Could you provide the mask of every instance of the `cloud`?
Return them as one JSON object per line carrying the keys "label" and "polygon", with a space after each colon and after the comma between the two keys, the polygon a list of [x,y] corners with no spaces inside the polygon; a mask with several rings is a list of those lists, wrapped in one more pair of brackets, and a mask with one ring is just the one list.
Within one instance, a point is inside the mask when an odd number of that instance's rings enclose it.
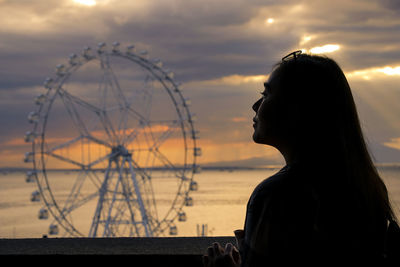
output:
{"label": "cloud", "polygon": [[249,118],[245,117],[234,117],[230,119],[232,120],[230,121],[236,122],[234,123],[248,122],[249,120]]}
{"label": "cloud", "polygon": [[328,45],[319,46],[311,48],[310,51],[313,54],[322,54],[331,53],[336,51],[340,49],[340,45],[334,44],[326,44]]}
{"label": "cloud", "polygon": [[381,67],[376,67],[365,69],[357,70],[347,73],[346,76],[351,79],[356,78],[361,78],[367,80],[381,78],[384,76],[400,76],[400,66],[385,66]]}
{"label": "cloud", "polygon": [[246,84],[256,84],[258,85],[263,83],[268,79],[268,75],[242,75],[234,74],[210,80],[206,80],[199,82],[194,83],[197,85],[201,85],[205,86],[210,85],[232,85],[236,86]]}
{"label": "cloud", "polygon": [[399,1],[395,0],[381,0],[380,2],[383,7],[385,7],[392,12],[396,12],[399,13],[400,11],[400,5]]}
{"label": "cloud", "polygon": [[384,142],[384,144],[385,146],[399,150],[400,150],[400,137],[396,138],[392,138],[389,142]]}
{"label": "cloud", "polygon": [[[363,103],[368,106],[362,120],[366,125],[386,123],[380,129],[387,129],[388,133],[375,128],[370,132],[381,142],[399,134],[397,125],[394,119],[399,114],[391,99],[396,97],[398,67],[400,63],[399,4],[394,0],[353,1],[341,0],[330,2],[320,0],[300,1],[289,0],[281,1],[248,0],[196,1],[173,0],[169,1],[134,1],[98,0],[96,5],[86,6],[75,3],[71,0],[53,1],[40,0],[36,1],[20,0],[16,1],[0,1],[0,123],[8,130],[0,132],[0,142],[4,142],[19,134],[23,135],[29,126],[26,122],[26,116],[35,107],[32,103],[32,98],[42,91],[42,83],[46,77],[53,75],[56,64],[65,63],[70,53],[80,53],[85,45],[95,48],[98,42],[105,41],[109,46],[114,41],[120,41],[122,49],[133,42],[139,50],[148,49],[151,58],[161,58],[165,67],[175,72],[177,81],[183,81],[184,96],[192,99],[191,111],[197,114],[198,120],[196,124],[205,139],[224,144],[230,138],[236,142],[245,142],[251,134],[251,123],[239,134],[234,134],[238,124],[231,118],[250,118],[254,115],[251,107],[262,88],[263,79],[267,77],[273,65],[289,52],[302,48],[309,49],[330,44],[340,44],[340,49],[328,54],[342,66]],[[273,18],[273,23],[265,23],[269,18]],[[373,111],[379,114],[374,119]]]}

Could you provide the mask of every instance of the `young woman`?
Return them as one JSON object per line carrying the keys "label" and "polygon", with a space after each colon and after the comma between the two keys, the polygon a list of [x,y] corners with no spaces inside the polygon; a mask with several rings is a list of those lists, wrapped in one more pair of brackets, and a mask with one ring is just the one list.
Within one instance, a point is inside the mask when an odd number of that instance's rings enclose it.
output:
{"label": "young woman", "polygon": [[204,259],[204,266],[264,266],[289,263],[325,265],[331,263],[368,263],[381,261],[385,252],[385,235],[388,221],[396,219],[388,198],[387,190],[374,165],[365,143],[352,94],[344,74],[336,62],[326,57],[304,54],[300,51],[296,51],[283,58],[275,67],[264,87],[261,98],[251,107],[255,110],[253,139],[256,143],[273,146],[281,152],[287,165],[276,174],[260,183],[255,189],[248,202],[244,230],[234,231],[238,241],[239,252],[232,244],[228,244],[224,249],[217,243],[208,249]]}

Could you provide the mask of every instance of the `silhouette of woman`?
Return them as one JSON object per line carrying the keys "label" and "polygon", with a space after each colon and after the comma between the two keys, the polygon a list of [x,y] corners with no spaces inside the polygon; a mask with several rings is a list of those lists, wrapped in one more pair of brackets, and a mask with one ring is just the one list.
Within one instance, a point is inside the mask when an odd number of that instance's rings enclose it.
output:
{"label": "silhouette of woman", "polygon": [[252,107],[255,112],[253,140],[257,143],[273,146],[279,150],[287,163],[279,172],[260,183],[254,190],[248,202],[244,230],[235,230],[238,249],[230,243],[224,249],[217,242],[208,248],[204,259],[204,266],[270,266],[276,264],[280,266],[290,263],[324,266],[328,263],[368,263],[381,261],[384,253],[385,236],[388,220],[396,220],[389,201],[387,190],[373,163],[364,140],[351,90],[343,72],[335,61],[326,57],[304,54],[300,51],[296,51],[283,58],[274,68],[268,80],[264,85],[262,96]]}

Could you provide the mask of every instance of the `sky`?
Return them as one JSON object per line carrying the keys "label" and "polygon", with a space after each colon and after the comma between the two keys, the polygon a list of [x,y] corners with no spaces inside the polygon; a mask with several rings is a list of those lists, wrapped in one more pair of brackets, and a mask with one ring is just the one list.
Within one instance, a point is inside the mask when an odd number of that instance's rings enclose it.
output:
{"label": "sky", "polygon": [[273,148],[252,143],[252,118],[255,114],[250,108],[257,99],[265,81],[273,66],[285,55],[297,49],[316,54],[324,54],[334,59],[343,69],[350,83],[370,150],[376,162],[400,162],[400,9],[400,2],[395,0],[340,0],[334,1],[312,0],[308,1],[290,0],[203,0],[199,1],[183,0],[83,0],[79,1],[67,0],[0,0],[0,167],[28,167],[23,161],[23,154],[32,148],[23,141],[24,135],[32,127],[27,120],[28,113],[35,109],[33,98],[44,91],[43,82],[47,76],[54,75],[55,65],[66,62],[71,53],[80,53],[85,46],[96,47],[100,41],[111,45],[115,40],[125,47],[133,43],[137,48],[149,51],[149,57],[162,59],[164,66],[174,71],[176,80],[182,83],[183,93],[192,103],[190,109],[198,117],[195,126],[200,133],[199,145],[202,149],[201,163],[205,165],[244,166],[263,166],[283,163],[283,157]]}

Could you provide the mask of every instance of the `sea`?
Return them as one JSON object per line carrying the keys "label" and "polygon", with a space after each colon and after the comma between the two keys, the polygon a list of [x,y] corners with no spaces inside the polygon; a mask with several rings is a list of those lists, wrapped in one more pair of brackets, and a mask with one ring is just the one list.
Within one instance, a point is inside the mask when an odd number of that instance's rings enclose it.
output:
{"label": "sea", "polygon": [[[175,223],[177,232],[175,236],[233,236],[233,231],[237,229],[243,229],[247,202],[254,188],[263,180],[278,172],[280,167],[261,169],[222,169],[204,170],[194,177],[198,184],[198,190],[189,192],[194,202],[192,206],[185,206],[183,210],[186,214],[186,221],[181,222],[177,220]],[[43,202],[31,202],[31,193],[36,190],[36,184],[25,182],[26,171],[1,171],[0,176],[0,238],[40,238],[48,234],[49,225],[54,221],[51,216],[46,220],[38,219],[39,210],[44,207]],[[400,218],[400,166],[396,165],[378,166],[378,170],[388,189],[390,198],[398,218]],[[170,199],[176,197],[176,182],[166,183],[165,180],[162,186],[164,195],[168,195]],[[74,174],[68,173],[59,173],[59,183],[63,185],[63,181],[69,181]],[[93,205],[88,205],[87,214],[94,214]],[[89,222],[81,222],[77,221],[77,228],[81,224]]]}

